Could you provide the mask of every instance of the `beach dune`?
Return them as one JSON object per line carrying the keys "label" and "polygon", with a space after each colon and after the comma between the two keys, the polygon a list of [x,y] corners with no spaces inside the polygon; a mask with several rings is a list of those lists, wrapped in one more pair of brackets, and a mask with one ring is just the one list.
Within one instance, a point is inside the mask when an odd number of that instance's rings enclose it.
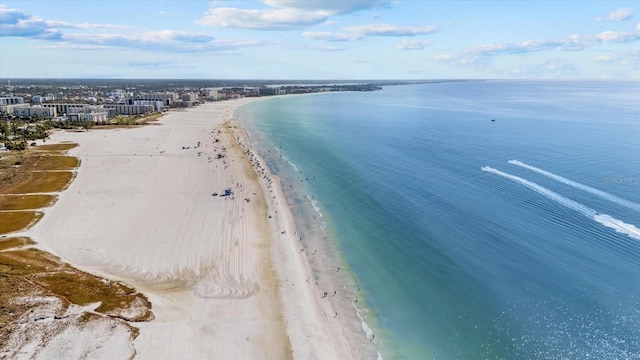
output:
{"label": "beach dune", "polygon": [[[72,141],[81,145],[69,152],[83,161],[77,177],[52,208],[46,209],[43,220],[25,233],[38,241],[43,248],[82,269],[107,278],[124,281],[142,291],[151,301],[156,320],[137,324],[141,331],[133,344],[137,359],[173,358],[196,359],[343,359],[364,357],[357,345],[350,344],[339,319],[335,319],[331,305],[319,301],[320,290],[307,280],[312,275],[309,266],[296,248],[295,228],[281,190],[270,181],[270,174],[257,172],[248,158],[245,133],[229,122],[236,107],[251,100],[241,100],[208,104],[184,111],[171,111],[157,124],[135,129],[97,130],[82,133],[58,132],[53,137],[54,142]],[[221,196],[226,190],[232,191],[230,196]]]}

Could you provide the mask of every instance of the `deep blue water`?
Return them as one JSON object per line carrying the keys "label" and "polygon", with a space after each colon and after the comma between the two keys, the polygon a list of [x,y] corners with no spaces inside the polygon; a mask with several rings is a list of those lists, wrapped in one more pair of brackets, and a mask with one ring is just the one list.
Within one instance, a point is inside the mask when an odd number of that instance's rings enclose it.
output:
{"label": "deep blue water", "polygon": [[[271,99],[250,104],[239,112],[273,171],[288,183],[304,181],[304,190],[315,198],[330,232],[372,311],[377,347],[386,359],[640,359],[640,235],[633,232],[640,226],[640,123],[640,82],[551,82],[475,81],[387,87],[382,91],[359,93],[339,93]],[[600,196],[507,161],[514,159],[606,193]],[[495,173],[480,170],[484,165],[535,183],[532,187]],[[629,227],[619,232],[604,225],[614,223]]]}

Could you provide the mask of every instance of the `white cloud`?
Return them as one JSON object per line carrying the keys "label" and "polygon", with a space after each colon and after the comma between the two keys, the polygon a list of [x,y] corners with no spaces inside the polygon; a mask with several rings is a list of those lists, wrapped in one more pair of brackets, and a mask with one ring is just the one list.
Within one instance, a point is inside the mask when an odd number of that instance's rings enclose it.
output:
{"label": "white cloud", "polygon": [[[512,77],[542,77],[546,76],[553,77],[573,77],[579,72],[579,68],[561,60],[549,61],[508,70],[495,68],[492,64],[496,56],[503,55],[511,55],[545,51],[579,51],[592,47],[604,44],[627,43],[640,40],[640,30],[637,26],[633,31],[606,31],[592,35],[572,35],[556,39],[529,40],[518,43],[497,43],[480,45],[451,53],[439,55],[431,59],[439,62],[452,65],[465,66],[503,71],[505,75]],[[634,68],[640,68],[640,50],[633,52],[628,51],[610,52],[591,59],[595,62],[602,63],[614,63]]]}
{"label": "white cloud", "polygon": [[623,8],[612,11],[603,17],[600,17],[595,20],[600,21],[605,21],[603,20],[612,21],[622,21],[630,19],[633,15],[631,10],[627,8]]}
{"label": "white cloud", "polygon": [[623,51],[619,54],[622,56],[630,58],[634,58],[636,66],[640,67],[640,47],[636,48],[634,48],[629,50]]}
{"label": "white cloud", "polygon": [[427,46],[432,44],[432,42],[427,40],[422,40],[406,39],[408,40],[404,40],[399,44],[396,47],[397,50],[421,50],[425,48]]}
{"label": "white cloud", "polygon": [[351,26],[343,28],[344,31],[362,36],[394,36],[398,37],[409,36],[424,35],[429,34],[437,30],[437,27],[433,26],[402,26],[386,24],[370,24],[368,25]]}
{"label": "white cloud", "polygon": [[332,51],[342,51],[347,50],[347,48],[338,46],[324,45],[313,45],[306,48],[313,50],[328,51],[334,52]]}
{"label": "white cloud", "polygon": [[175,68],[192,68],[195,66],[191,65],[185,64],[167,61],[135,61],[124,64],[129,67],[144,68],[164,68],[168,67]]}
{"label": "white cloud", "polygon": [[87,29],[117,30],[132,29],[132,26],[109,24],[102,24],[80,23],[71,23],[60,21],[44,21],[48,28],[64,28]]}
{"label": "white cloud", "polygon": [[[372,36],[403,37],[409,37],[430,34],[438,29],[434,26],[402,26],[386,24],[370,24],[366,25],[352,26],[343,27],[341,32],[304,32],[302,36],[316,40],[329,41],[352,41],[364,39],[365,37]],[[398,44],[404,50],[409,50],[413,45],[413,49],[422,48],[431,43],[426,41],[415,41],[411,43],[409,42]]]}
{"label": "white cloud", "polygon": [[546,78],[559,79],[576,77],[574,76],[580,71],[575,65],[561,60],[547,60],[549,61],[540,62],[532,64],[528,64],[524,67],[512,68],[507,70],[507,76],[524,79],[533,79]]}
{"label": "white cloud", "polygon": [[597,62],[610,62],[615,61],[620,58],[618,57],[620,56],[612,55],[603,55],[596,57],[594,60]]}
{"label": "white cloud", "polygon": [[635,32],[608,31],[605,31],[595,35],[594,38],[601,41],[606,42],[627,42],[636,40],[640,39],[640,31],[636,30]]}
{"label": "white cloud", "polygon": [[235,41],[233,40],[219,40],[207,35],[197,34],[167,30],[153,32],[147,32],[137,35],[103,34],[64,34],[60,36],[63,41],[79,44],[99,45],[111,47],[128,48],[146,51],[185,52],[213,52],[233,50],[240,48],[260,46],[268,45],[266,41],[258,40]]}
{"label": "white cloud", "polygon": [[319,11],[331,15],[341,15],[355,12],[372,8],[382,7],[386,7],[392,4],[390,0],[314,0],[263,0],[268,5],[274,7],[297,9],[307,11]]}
{"label": "white cloud", "polygon": [[32,17],[28,15],[20,10],[9,8],[3,4],[0,4],[0,23],[5,24],[16,24],[20,21],[27,20]]}
{"label": "white cloud", "polygon": [[363,10],[390,5],[390,0],[335,0],[331,1],[321,0],[264,0],[263,2],[270,8],[260,9],[246,9],[218,6],[215,2],[206,15],[196,22],[203,25],[261,30],[286,30],[303,28],[329,21],[329,17],[357,12]]}
{"label": "white cloud", "polygon": [[521,63],[517,67],[506,65],[496,65],[490,57],[468,54],[442,54],[431,58],[444,64],[461,67],[479,69],[486,73],[490,72],[496,75],[512,78],[561,78],[572,77],[578,70],[575,65],[563,60],[559,59],[548,60],[540,62],[528,63]]}
{"label": "white cloud", "polygon": [[434,57],[435,60],[448,62],[449,61],[455,60],[459,58],[459,55],[453,54],[442,54]]}
{"label": "white cloud", "polygon": [[302,32],[302,36],[316,40],[330,41],[334,42],[347,41],[351,41],[360,39],[360,37],[354,34],[343,33],[323,32]]}
{"label": "white cloud", "polygon": [[215,40],[213,36],[185,32],[169,30],[163,30],[159,31],[151,31],[142,33],[139,37],[140,41],[157,42],[172,42],[195,43],[202,43],[211,42]]}
{"label": "white cloud", "polygon": [[602,55],[595,58],[594,57],[594,61],[600,63],[613,63],[621,65],[629,65],[636,68],[640,68],[640,47],[630,49],[613,53],[613,54]]}
{"label": "white cloud", "polygon": [[463,53],[479,55],[488,55],[513,54],[534,52],[548,50],[573,51],[581,51],[588,47],[601,43],[617,43],[630,42],[640,40],[640,28],[633,31],[606,31],[593,35],[572,35],[556,39],[534,40],[528,40],[521,43],[502,43],[479,45],[463,51]]}
{"label": "white cloud", "polygon": [[310,50],[327,51],[331,52],[338,51],[343,51],[348,49],[348,47],[341,46],[337,46],[325,44],[315,44],[311,45],[301,44],[281,44],[284,48],[300,50]]}
{"label": "white cloud", "polygon": [[528,40],[519,44],[513,43],[503,43],[480,45],[464,51],[465,53],[481,55],[494,55],[511,53],[512,54],[532,52],[553,49],[565,51],[577,51],[582,50],[592,42],[592,39],[581,35],[572,35],[563,38],[542,40]]}
{"label": "white cloud", "polygon": [[108,46],[94,45],[82,45],[70,44],[63,42],[52,45],[36,46],[35,45],[34,49],[54,49],[77,50],[85,50],[89,51],[110,49]]}
{"label": "white cloud", "polygon": [[60,21],[45,20],[36,16],[29,15],[20,10],[6,7],[4,4],[0,4],[0,36],[27,37],[56,38],[59,34],[61,29],[82,29],[93,30],[98,29],[115,30],[130,29],[131,27],[122,25],[104,24],[78,23],[72,23]]}
{"label": "white cloud", "polygon": [[328,14],[321,12],[309,12],[296,9],[288,8],[257,10],[249,10],[234,8],[214,8],[209,11],[207,15],[197,21],[197,23],[203,25],[227,27],[251,29],[256,30],[282,30],[302,28],[321,23],[328,20]]}
{"label": "white cloud", "polygon": [[127,26],[107,24],[71,23],[62,21],[46,20],[25,13],[19,10],[0,5],[0,36],[7,36],[54,41],[59,43],[48,48],[60,48],[84,50],[97,50],[109,47],[127,48],[146,51],[181,52],[216,52],[234,50],[245,47],[264,46],[270,43],[262,40],[249,40],[241,41],[216,39],[209,35],[170,30],[150,31],[134,34],[128,32],[124,34],[117,33],[74,32],[62,31],[68,29],[91,30],[106,30],[113,31],[133,28]]}
{"label": "white cloud", "polygon": [[166,30],[152,32],[146,32],[136,35],[77,33],[60,34],[60,40],[71,43],[116,47],[134,48],[142,50],[156,50],[175,51],[179,52],[184,51],[208,51],[217,50],[221,47],[226,47],[219,41],[207,35],[196,34]]}
{"label": "white cloud", "polygon": [[489,68],[491,61],[489,58],[482,56],[467,54],[454,54],[450,53],[448,54],[444,54],[438,55],[432,58],[434,60],[438,62],[450,65],[454,65],[485,70]]}

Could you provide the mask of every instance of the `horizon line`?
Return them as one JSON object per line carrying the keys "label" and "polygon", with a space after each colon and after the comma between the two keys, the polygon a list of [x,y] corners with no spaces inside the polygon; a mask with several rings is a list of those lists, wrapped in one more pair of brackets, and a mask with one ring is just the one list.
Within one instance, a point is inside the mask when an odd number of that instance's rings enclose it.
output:
{"label": "horizon line", "polygon": [[173,81],[177,80],[184,81],[243,81],[272,82],[276,81],[285,82],[372,82],[389,82],[393,81],[398,82],[425,81],[603,81],[626,82],[638,82],[640,79],[602,79],[580,78],[537,78],[533,79],[513,78],[426,78],[404,79],[309,79],[280,79],[276,78],[264,79],[240,78],[118,78],[98,77],[94,78],[88,77],[0,77],[0,81],[27,80],[102,80],[106,81],[111,80],[134,81],[136,80],[157,81]]}

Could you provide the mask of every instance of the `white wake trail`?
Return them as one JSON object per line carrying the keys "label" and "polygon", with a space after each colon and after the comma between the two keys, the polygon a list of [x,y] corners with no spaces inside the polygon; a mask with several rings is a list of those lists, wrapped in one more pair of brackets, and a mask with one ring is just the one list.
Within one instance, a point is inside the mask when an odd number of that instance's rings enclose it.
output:
{"label": "white wake trail", "polygon": [[506,173],[484,165],[480,170],[501,176],[525,186],[544,196],[581,214],[605,226],[613,229],[617,232],[625,234],[634,239],[640,240],[640,228],[617,219],[605,214],[598,214],[598,212],[580,203],[565,197],[546,188],[535,183],[514,175]]}
{"label": "white wake trail", "polygon": [[637,227],[631,224],[624,223],[623,221],[614,218],[606,214],[594,215],[593,219],[603,225],[613,229],[617,232],[626,234],[632,238],[640,240],[640,228]]}
{"label": "white wake trail", "polygon": [[519,166],[543,175],[562,183],[584,191],[629,208],[640,212],[640,204],[635,203],[600,190],[574,181],[549,172],[522,162],[517,160],[509,160],[508,163]]}

